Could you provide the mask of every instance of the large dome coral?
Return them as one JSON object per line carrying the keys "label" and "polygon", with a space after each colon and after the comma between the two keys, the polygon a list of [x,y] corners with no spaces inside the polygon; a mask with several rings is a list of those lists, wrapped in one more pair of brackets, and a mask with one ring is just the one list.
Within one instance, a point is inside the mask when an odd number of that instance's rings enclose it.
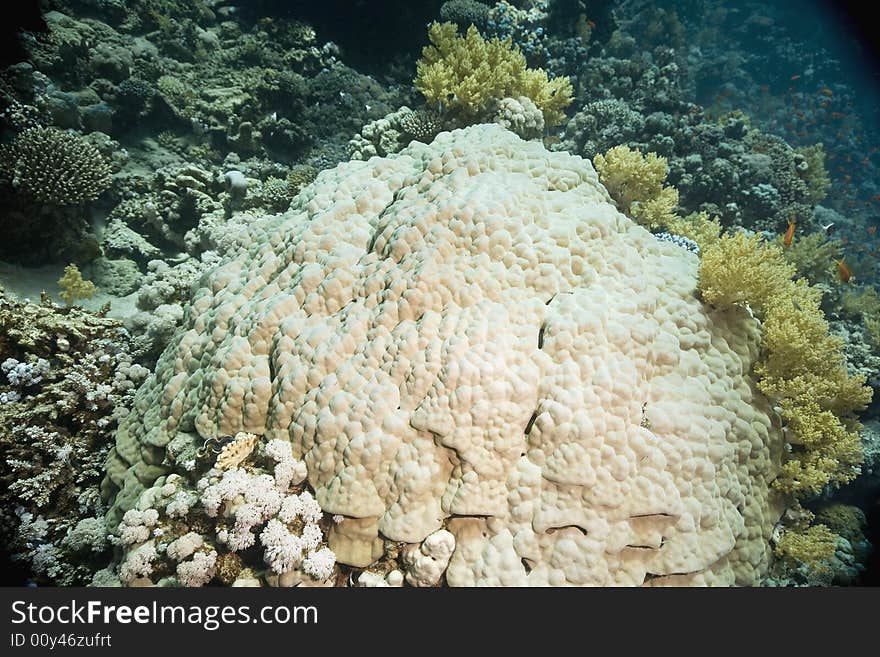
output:
{"label": "large dome coral", "polygon": [[110,517],[116,521],[156,479],[172,470],[189,477],[179,446],[243,432],[290,441],[324,512],[343,517],[330,529],[329,542],[340,562],[365,568],[398,542],[418,544],[443,527],[454,537],[454,551],[444,576],[450,585],[534,585],[757,584],[770,560],[769,538],[780,511],[768,486],[777,473],[783,440],[771,410],[748,376],[760,344],[757,323],[744,312],[716,313],[696,297],[697,256],[655,237],[616,210],[588,161],[523,140],[498,126],[481,125],[440,135],[429,145],[414,143],[395,157],[346,163],[320,174],[283,215],[260,219],[239,238],[239,246],[194,294],[187,319],[139,394],[133,411],[121,424],[104,491],[115,500]]}

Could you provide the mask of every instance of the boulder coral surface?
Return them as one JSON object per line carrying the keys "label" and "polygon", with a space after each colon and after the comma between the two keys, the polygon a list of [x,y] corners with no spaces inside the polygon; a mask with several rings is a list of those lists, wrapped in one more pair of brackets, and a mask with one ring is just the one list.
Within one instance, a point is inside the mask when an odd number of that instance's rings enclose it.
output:
{"label": "boulder coral surface", "polygon": [[778,419],[749,374],[761,344],[758,322],[743,310],[715,311],[696,295],[698,256],[655,236],[616,210],[588,160],[523,140],[494,124],[442,133],[429,145],[415,142],[395,156],[348,162],[321,173],[281,215],[258,219],[238,238],[238,244],[193,294],[185,320],[120,426],[103,487],[115,523],[158,478],[173,472],[194,480],[193,464],[176,461],[177,446],[244,432],[289,442],[324,513],[336,516],[328,540],[339,563],[365,568],[401,542],[415,546],[440,529],[455,537],[444,581],[450,585],[755,585],[771,560],[770,537],[784,500],[769,487],[779,470],[784,445]]}

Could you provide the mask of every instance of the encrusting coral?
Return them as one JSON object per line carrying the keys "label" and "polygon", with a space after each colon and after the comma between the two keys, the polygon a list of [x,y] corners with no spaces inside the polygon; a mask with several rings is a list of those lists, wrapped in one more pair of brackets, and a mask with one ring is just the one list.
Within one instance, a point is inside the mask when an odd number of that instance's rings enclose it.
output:
{"label": "encrusting coral", "polygon": [[560,124],[564,117],[563,110],[572,102],[573,89],[567,77],[549,78],[545,70],[528,68],[524,57],[508,38],[502,40],[497,38],[484,39],[473,25],[468,28],[464,37],[458,35],[456,24],[433,22],[429,28],[430,45],[425,47],[417,64],[417,74],[413,82],[431,106],[445,108],[459,113],[464,120],[476,120],[493,111],[493,105],[504,98],[523,96],[529,98],[542,111],[545,124],[549,126]]}

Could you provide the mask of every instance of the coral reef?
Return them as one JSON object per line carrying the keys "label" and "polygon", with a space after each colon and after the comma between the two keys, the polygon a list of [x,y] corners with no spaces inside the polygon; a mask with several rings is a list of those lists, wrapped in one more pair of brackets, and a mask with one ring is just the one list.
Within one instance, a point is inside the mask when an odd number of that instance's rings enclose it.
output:
{"label": "coral reef", "polygon": [[0,542],[32,584],[303,586],[579,585],[584,584],[830,586],[871,582],[872,507],[880,490],[880,432],[871,389],[880,390],[878,100],[820,15],[807,6],[714,0],[447,0],[381,3],[53,0],[41,3],[45,26],[18,34],[22,61],[0,69],[0,326]]}
{"label": "coral reef", "polygon": [[[181,473],[161,478],[141,495],[136,507],[126,511],[112,539],[122,549],[117,561],[100,575],[105,582],[113,572],[122,584],[133,586],[162,585],[203,586],[216,577],[233,586],[243,577],[249,579],[259,577],[275,587],[327,582],[334,575],[335,555],[324,543],[324,515],[311,493],[304,488],[305,464],[293,458],[290,442],[278,439],[262,442],[253,434],[240,433],[223,447],[214,464],[210,466],[208,443],[197,449],[192,437],[175,441],[173,457]],[[248,550],[258,544],[262,549],[262,563],[247,564]]]}
{"label": "coral reef", "polygon": [[[239,244],[193,293],[183,328],[175,334],[118,433],[104,486],[111,524],[123,520],[187,463],[201,443],[245,432],[290,444],[324,513],[340,516],[328,529],[327,542],[340,563],[359,568],[407,569],[413,582],[432,582],[451,549],[444,577],[447,584],[757,584],[773,559],[768,540],[781,510],[771,484],[778,470],[784,440],[769,406],[749,382],[748,373],[759,354],[759,325],[746,315],[717,315],[695,299],[697,257],[655,237],[614,209],[589,162],[521,139],[497,125],[482,125],[439,134],[430,145],[415,142],[392,158],[349,162],[321,173],[283,215],[253,221]],[[158,558],[149,550],[130,559],[138,577]],[[441,528],[455,540],[429,540]]]}
{"label": "coral reef", "polygon": [[411,110],[408,106],[404,107],[364,126],[360,133],[349,141],[348,148],[351,159],[364,160],[374,156],[385,156],[399,152],[413,139],[429,143],[445,124],[439,116],[427,110]]}
{"label": "coral reef", "polygon": [[62,309],[45,300],[39,304],[16,300],[0,291],[0,358],[3,374],[0,378],[0,454],[4,466],[0,472],[3,489],[0,522],[2,541],[15,558],[29,564],[38,582],[60,585],[85,584],[107,558],[107,537],[98,487],[103,466],[118,419],[127,413],[133,392],[149,371],[133,363],[128,353],[129,342],[118,321],[74,307]]}

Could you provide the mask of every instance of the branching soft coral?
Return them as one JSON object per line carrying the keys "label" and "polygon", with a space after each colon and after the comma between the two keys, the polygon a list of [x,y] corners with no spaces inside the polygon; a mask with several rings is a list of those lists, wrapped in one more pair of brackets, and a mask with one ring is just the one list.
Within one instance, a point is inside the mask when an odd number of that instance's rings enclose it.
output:
{"label": "branching soft coral", "polygon": [[71,264],[65,267],[64,274],[58,281],[58,285],[61,291],[59,296],[64,300],[67,305],[72,305],[77,299],[87,299],[92,297],[97,291],[96,286],[90,281],[84,280],[78,268],[75,264]]}
{"label": "branching soft coral", "polygon": [[787,531],[783,533],[777,543],[775,551],[778,556],[786,561],[790,567],[796,568],[801,564],[820,571],[827,571],[830,567],[829,563],[835,554],[837,537],[829,528],[821,524],[816,524],[802,532],[794,531]]}
{"label": "branching soft coral", "polygon": [[422,56],[417,65],[417,73],[414,83],[430,104],[437,104],[459,113],[466,120],[475,120],[485,116],[492,109],[492,105],[503,98],[523,96],[530,98],[542,112],[546,125],[558,125],[564,118],[563,110],[572,102],[573,90],[568,77],[550,79],[543,69],[527,69],[525,57],[512,43],[510,39],[484,39],[472,24],[464,37],[458,36],[456,24],[433,22],[429,29],[431,44],[423,49]]}
{"label": "branching soft coral", "polygon": [[858,433],[847,429],[831,411],[823,410],[817,403],[809,402],[802,404],[795,400],[783,400],[780,404],[783,418],[789,429],[787,437],[793,447],[791,458],[783,464],[779,477],[774,482],[774,486],[781,491],[799,496],[813,496],[819,494],[827,484],[838,486],[850,482],[858,475],[863,456]]}
{"label": "branching soft coral", "polygon": [[822,142],[811,146],[798,149],[799,154],[803,157],[805,168],[799,171],[800,176],[806,184],[810,202],[819,203],[825,198],[831,185],[831,181],[825,166],[825,151]]}
{"label": "branching soft coral", "polygon": [[821,293],[804,279],[792,280],[796,267],[786,261],[780,247],[764,242],[760,237],[741,234],[723,236],[703,253],[699,271],[700,287],[704,300],[720,308],[747,305],[762,322],[762,359],[755,367],[759,389],[776,403],[788,430],[787,439],[792,453],[774,484],[780,490],[800,496],[817,495],[827,484],[838,485],[850,481],[858,474],[862,456],[854,412],[863,408],[870,402],[872,390],[864,385],[865,377],[852,377],[848,374],[843,353],[843,340],[829,334],[829,326],[820,307]]}
{"label": "branching soft coral", "polygon": [[786,263],[779,248],[763,242],[760,236],[738,233],[734,235],[724,235],[714,244],[703,252],[699,269],[700,290],[705,301],[718,307],[728,307],[734,305],[747,305],[759,316],[763,315],[770,301],[778,296],[781,290],[788,288],[795,273],[794,266]]}
{"label": "branching soft coral", "polygon": [[620,211],[645,226],[652,229],[665,228],[677,218],[674,212],[679,200],[678,191],[673,187],[664,187],[667,174],[667,161],[653,152],[645,155],[626,146],[618,146],[594,157],[594,164],[601,181],[617,204]]}
{"label": "branching soft coral", "polygon": [[[800,237],[796,236],[789,247],[784,249],[785,258],[796,267],[798,276],[806,277],[815,284],[821,281],[830,282],[833,278],[836,269],[832,260],[841,256],[841,245],[839,241],[827,240],[824,233],[817,232]],[[781,237],[778,242],[782,243]]]}
{"label": "branching soft coral", "polygon": [[768,355],[763,364],[762,376],[791,378],[805,374],[821,374],[827,371],[829,365],[839,365],[842,361],[843,339],[829,334],[829,327],[820,308],[822,293],[802,279],[795,282],[788,280],[781,281],[761,305],[761,313],[763,320],[763,341]]}
{"label": "branching soft coral", "polygon": [[722,227],[718,219],[710,216],[707,212],[691,213],[685,217],[674,216],[666,227],[669,232],[685,237],[694,241],[703,253],[720,239]]}

